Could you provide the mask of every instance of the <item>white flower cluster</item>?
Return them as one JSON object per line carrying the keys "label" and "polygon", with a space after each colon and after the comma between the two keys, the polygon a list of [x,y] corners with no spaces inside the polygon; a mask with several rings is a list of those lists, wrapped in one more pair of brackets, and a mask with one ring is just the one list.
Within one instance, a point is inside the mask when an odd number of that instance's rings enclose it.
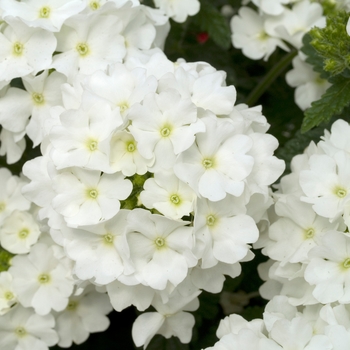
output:
{"label": "white flower cluster", "polygon": [[[325,18],[323,14],[323,9],[320,3],[309,0],[290,1],[292,0],[253,0],[253,4],[257,6],[257,11],[245,6],[241,7],[238,14],[231,18],[232,42],[235,47],[242,49],[243,54],[249,58],[254,59],[262,59],[267,60],[274,51],[279,47],[286,51],[290,51],[291,47],[299,50],[302,46],[302,39],[305,33],[309,31],[312,27],[316,26],[321,28],[325,26]],[[287,83],[292,87],[296,87],[295,94],[295,102],[303,111],[312,105],[311,103],[319,99],[331,84],[329,82],[321,78],[319,74],[313,71],[312,66],[305,61],[305,55],[299,51],[297,56],[292,61],[294,68],[286,74]],[[346,0],[342,2],[338,2],[338,6],[350,6],[350,1]]]}
{"label": "white flower cluster", "polygon": [[341,119],[332,124],[331,132],[326,131],[320,142],[310,144],[303,154],[294,157],[291,164],[292,172],[281,179],[278,189],[274,194],[275,200],[274,213],[270,213],[272,224],[259,239],[255,247],[263,247],[262,252],[269,257],[269,261],[259,266],[260,276],[266,281],[260,289],[261,296],[271,300],[266,307],[263,320],[255,320],[249,323],[244,321],[238,316],[231,316],[223,321],[217,334],[221,339],[212,349],[228,350],[239,348],[249,348],[245,343],[249,336],[254,344],[250,349],[305,349],[340,350],[348,348],[350,341],[350,239],[349,233],[350,221],[350,125]]}
{"label": "white flower cluster", "polygon": [[[25,147],[23,137],[27,133],[35,145],[41,144],[42,156],[28,161],[22,171],[29,180],[27,185],[4,169],[0,183],[5,185],[1,191],[1,245],[15,256],[8,271],[1,274],[0,289],[4,291],[1,303],[0,332],[0,349],[44,349],[57,343],[64,348],[85,341],[89,333],[106,329],[108,321],[105,315],[113,308],[120,311],[133,304],[142,312],[152,305],[155,311],[142,314],[135,321],[132,333],[136,346],[147,345],[155,334],[179,337],[184,344],[190,341],[195,318],[188,312],[198,308],[198,296],[202,290],[220,293],[226,275],[234,277],[240,274],[240,262],[252,259],[250,244],[258,240],[258,224],[273,201],[268,187],[283,173],[284,163],[272,155],[278,144],[276,139],[266,133],[269,127],[260,107],[235,106],[236,92],[234,86],[226,86],[224,73],[203,62],[191,63],[169,61],[161,50],[169,25],[165,13],[131,2],[118,0],[107,2],[57,1],[51,6],[43,6],[41,1],[19,2],[0,0],[2,20],[1,31],[0,79],[3,87],[0,103],[1,151],[12,163],[20,157]],[[23,83],[23,89],[9,84],[14,78]],[[19,194],[21,188],[26,200]]]}

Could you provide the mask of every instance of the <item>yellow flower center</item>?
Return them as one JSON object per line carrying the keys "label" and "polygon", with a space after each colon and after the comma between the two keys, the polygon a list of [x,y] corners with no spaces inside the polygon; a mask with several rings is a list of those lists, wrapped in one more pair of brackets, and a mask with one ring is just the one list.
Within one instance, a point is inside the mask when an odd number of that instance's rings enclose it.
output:
{"label": "yellow flower center", "polygon": [[92,199],[96,199],[98,196],[98,191],[95,189],[91,189],[87,191],[88,197],[90,197]]}
{"label": "yellow flower center", "polygon": [[165,241],[162,237],[158,237],[155,239],[155,243],[158,248],[161,248],[165,246]]}
{"label": "yellow flower center", "polygon": [[25,229],[20,230],[18,233],[18,235],[20,239],[24,239],[28,236],[30,232],[29,230],[25,228]]}
{"label": "yellow flower center", "polygon": [[32,98],[35,104],[39,104],[40,105],[44,103],[44,98],[43,94],[34,92],[32,95]]}
{"label": "yellow flower center", "polygon": [[5,299],[10,301],[10,300],[14,299],[14,295],[11,291],[7,291],[4,295]]}
{"label": "yellow flower center", "polygon": [[39,12],[39,18],[49,18],[50,14],[51,11],[49,7],[45,6],[41,8]]}
{"label": "yellow flower center", "polygon": [[21,56],[23,52],[24,47],[22,43],[18,42],[15,42],[13,45],[13,54],[16,56]]}
{"label": "yellow flower center", "polygon": [[126,147],[126,150],[131,153],[135,151],[136,150],[136,146],[135,146],[134,142],[129,142]]}
{"label": "yellow flower center", "polygon": [[113,244],[114,238],[114,236],[112,234],[108,233],[102,237],[104,237],[105,244],[106,242],[109,245]]}
{"label": "yellow flower center", "polygon": [[21,327],[17,327],[15,330],[15,334],[19,337],[21,337],[19,338],[26,336],[27,334],[27,330],[26,332],[25,328]]}
{"label": "yellow flower center", "polygon": [[305,238],[308,239],[313,238],[315,234],[315,230],[312,228],[308,228],[310,229],[306,229],[305,232]]}
{"label": "yellow flower center", "polygon": [[344,268],[348,269],[349,267],[350,269],[350,258],[346,258],[348,259],[344,260],[343,264],[342,264]]}
{"label": "yellow flower center", "polygon": [[208,169],[213,167],[214,163],[212,159],[206,158],[207,159],[203,159],[202,164],[204,168]]}
{"label": "yellow flower center", "polygon": [[161,136],[164,137],[168,137],[170,135],[171,131],[169,127],[166,126],[162,128],[160,132]]}
{"label": "yellow flower center", "polygon": [[208,215],[206,218],[206,222],[207,226],[213,226],[215,224],[216,220],[216,219],[214,215]]}
{"label": "yellow flower center", "polygon": [[181,201],[179,196],[176,194],[174,194],[170,196],[170,200],[173,204],[177,205],[180,204]]}
{"label": "yellow flower center", "polygon": [[347,195],[347,191],[345,189],[341,188],[336,188],[335,193],[339,198],[343,198]]}
{"label": "yellow flower center", "polygon": [[50,276],[51,275],[47,274],[43,273],[45,274],[40,274],[38,278],[39,283],[44,284],[46,284],[50,282]]}
{"label": "yellow flower center", "polygon": [[79,43],[78,45],[77,43],[76,49],[81,56],[86,56],[88,54],[89,50],[89,48],[87,44],[85,43]]}
{"label": "yellow flower center", "polygon": [[78,305],[78,302],[76,301],[70,300],[66,308],[66,310],[72,311],[76,309]]}
{"label": "yellow flower center", "polygon": [[98,9],[99,7],[100,9],[100,5],[98,1],[91,1],[89,5],[92,10],[94,11]]}
{"label": "yellow flower center", "polygon": [[0,212],[4,211],[6,208],[6,204],[2,202],[1,204],[0,202]]}

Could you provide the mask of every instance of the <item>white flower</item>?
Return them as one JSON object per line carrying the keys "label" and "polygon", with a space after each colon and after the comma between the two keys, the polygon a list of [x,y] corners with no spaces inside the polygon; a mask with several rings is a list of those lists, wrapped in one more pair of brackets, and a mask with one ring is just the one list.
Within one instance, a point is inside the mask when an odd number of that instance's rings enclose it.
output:
{"label": "white flower", "polygon": [[1,226],[0,235],[1,246],[10,252],[15,254],[19,254],[28,253],[32,245],[36,243],[41,233],[38,224],[34,218],[31,214],[27,212],[23,212],[15,210],[10,216],[6,218],[2,227]]}
{"label": "white flower", "polygon": [[285,5],[291,2],[291,0],[272,0],[274,1],[268,0],[252,0],[255,5],[259,7],[262,11],[268,14],[276,16],[276,15],[280,15],[284,11],[286,7],[282,5]]}
{"label": "white flower", "polygon": [[127,241],[129,245],[130,253],[130,257],[135,269],[135,277],[143,284],[159,290],[165,289],[168,282],[176,286],[185,279],[189,268],[195,265],[197,261],[191,251],[193,244],[193,231],[191,227],[184,227],[188,222],[174,221],[159,215],[153,215],[149,212],[141,209],[135,209],[128,215],[129,231],[127,234]]}
{"label": "white flower", "polygon": [[111,172],[109,165],[110,142],[113,132],[122,122],[118,109],[111,110],[110,106],[103,101],[97,101],[92,103],[83,103],[81,107],[77,110],[70,110],[63,112],[60,116],[61,125],[57,125],[52,127],[49,133],[49,137],[53,148],[50,155],[58,170],[72,166],[82,167],[94,170],[100,170],[109,173]]}
{"label": "white flower", "polygon": [[320,78],[320,75],[312,69],[312,66],[305,62],[298,56],[293,59],[292,63],[294,68],[286,74],[286,80],[289,85],[293,87],[296,87],[294,96],[296,104],[303,110],[304,110],[310,107],[312,102],[319,100],[321,97],[331,85],[327,80]]}
{"label": "white flower", "polygon": [[65,220],[70,227],[75,227],[83,225],[92,225],[112,218],[120,210],[120,200],[126,199],[132,191],[132,185],[130,181],[125,179],[121,173],[113,174],[103,174],[99,171],[86,170],[76,167],[57,175],[53,180],[56,194],[52,201],[52,205],[55,210],[64,216]]}
{"label": "white flower", "polygon": [[53,309],[57,311],[61,311],[68,305],[68,298],[71,294],[73,290],[73,281],[70,275],[70,269],[65,262],[60,260],[55,257],[54,246],[49,247],[45,244],[38,243],[31,248],[30,252],[27,256],[17,255],[12,258],[11,265],[9,271],[13,277],[13,288],[21,304],[26,307],[33,307],[38,315],[46,315]]}
{"label": "white flower", "polygon": [[43,316],[34,313],[33,309],[23,308],[22,306],[18,305],[5,315],[0,317],[0,346],[2,350],[14,350],[12,349],[20,350],[24,349],[39,350],[47,350],[58,342],[58,335],[53,329],[55,322],[54,317],[50,314]]}
{"label": "white flower", "polygon": [[243,192],[244,188],[244,184],[243,180],[249,175],[253,167],[254,161],[253,157],[245,154],[252,148],[252,140],[246,135],[240,134],[236,135],[231,123],[222,119],[217,119],[209,115],[201,119],[206,125],[206,133],[199,133],[196,137],[196,142],[187,150],[180,154],[175,165],[174,170],[175,174],[183,181],[189,185],[196,193],[212,201],[218,201],[224,198],[227,193],[236,196],[240,196]]}
{"label": "white flower", "polygon": [[92,74],[98,70],[107,68],[108,64],[121,62],[125,54],[124,38],[120,35],[121,25],[117,21],[115,16],[99,16],[94,14],[90,16],[77,15],[68,19],[57,34],[57,51],[61,53],[54,56],[52,66],[54,68],[65,75],[71,80],[78,71],[83,74]]}
{"label": "white flower", "polygon": [[267,34],[264,27],[265,17],[260,15],[250,8],[246,7],[241,7],[239,11],[239,15],[235,16],[231,19],[232,42],[235,48],[241,48],[244,55],[252,59],[259,59],[264,58],[265,62],[275,50],[277,46],[280,47],[286,51],[290,50],[278,37]]}
{"label": "white flower", "polygon": [[305,278],[307,282],[315,286],[313,293],[314,297],[321,303],[330,303],[336,301],[343,303],[349,303],[350,299],[350,239],[346,234],[335,231],[330,231],[321,238],[321,242],[319,246],[313,248],[310,252],[310,262],[306,268],[305,273]]}
{"label": "white flower", "polygon": [[76,262],[73,271],[81,280],[85,280],[94,279],[95,283],[100,284],[106,284],[111,282],[118,278],[120,274],[124,272],[124,265],[123,260],[125,260],[127,255],[127,248],[125,238],[126,225],[127,223],[126,218],[129,211],[121,209],[112,219],[93,226],[87,226],[82,229],[77,229],[63,228],[62,233],[65,239],[65,247],[68,257]]}
{"label": "white flower", "polygon": [[254,221],[250,216],[244,215],[235,202],[235,199],[230,196],[219,202],[212,203],[204,199],[198,200],[195,215],[194,227],[196,237],[197,257],[202,259],[202,268],[209,268],[215,266],[220,261],[227,264],[233,264],[241,260],[247,255],[249,248],[247,244],[255,242],[258,238],[258,230]]}
{"label": "white flower", "polygon": [[189,215],[193,210],[194,201],[196,197],[193,191],[185,184],[181,181],[171,172],[162,171],[154,174],[154,178],[147,179],[144,184],[144,190],[140,194],[141,203],[145,206],[150,209],[154,208],[167,217],[174,219],[179,219],[186,215]]}
{"label": "white flower", "polygon": [[190,99],[182,99],[179,93],[174,90],[169,90],[158,94],[148,94],[145,98],[142,105],[135,105],[128,115],[132,122],[128,129],[137,141],[138,150],[142,156],[148,159],[155,157],[155,170],[161,168],[168,169],[173,166],[177,155],[190,147],[194,142],[196,133],[205,131],[204,126],[202,122],[197,119],[197,109]]}
{"label": "white flower", "polygon": [[21,77],[31,73],[35,75],[40,71],[49,68],[52,61],[52,55],[56,48],[56,39],[53,34],[41,29],[33,29],[28,27],[18,20],[12,19],[8,19],[8,24],[0,35],[0,80],[10,80],[17,77]]}
{"label": "white flower", "polygon": [[13,280],[12,276],[8,271],[4,271],[0,273],[0,316],[10,311],[13,306],[17,301],[17,299],[16,295],[13,290],[12,284]]}
{"label": "white flower", "polygon": [[197,0],[155,0],[155,6],[162,10],[170,17],[175,21],[180,23],[185,22],[188,16],[192,16],[198,13],[200,9],[200,2]]}
{"label": "white flower", "polygon": [[66,309],[57,315],[55,328],[60,338],[58,345],[65,348],[72,346],[72,343],[80,344],[87,340],[90,333],[106,331],[110,323],[109,319],[105,315],[112,311],[112,307],[106,294],[96,292],[90,284],[80,295],[70,297]]}
{"label": "white flower", "polygon": [[192,336],[192,328],[195,323],[194,316],[184,311],[194,311],[199,307],[199,303],[197,297],[200,292],[198,291],[187,297],[182,296],[178,294],[174,296],[165,305],[160,297],[156,297],[152,303],[152,305],[156,310],[156,312],[147,312],[140,315],[134,322],[132,330],[132,336],[136,346],[144,346],[145,349],[155,334],[160,334],[169,339],[172,336],[177,336],[183,344],[189,343]]}

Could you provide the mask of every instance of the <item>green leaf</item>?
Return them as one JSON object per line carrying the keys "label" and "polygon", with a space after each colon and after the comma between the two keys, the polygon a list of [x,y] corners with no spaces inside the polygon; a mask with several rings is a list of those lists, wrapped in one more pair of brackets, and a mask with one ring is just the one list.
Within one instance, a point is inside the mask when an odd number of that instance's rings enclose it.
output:
{"label": "green leaf", "polygon": [[347,107],[350,103],[350,80],[341,76],[332,79],[333,85],[327,89],[327,90],[322,96],[320,100],[313,102],[310,108],[305,111],[305,117],[303,121],[301,129],[302,133],[306,132],[312,128],[330,120],[332,116],[340,114],[346,106]]}
{"label": "green leaf", "polygon": [[189,345],[187,344],[182,344],[178,337],[172,337],[168,339],[167,339],[160,335],[155,335],[152,339],[150,343],[147,347],[146,349],[149,350],[189,350]]}
{"label": "green leaf", "polygon": [[14,255],[4,249],[0,246],[0,272],[6,271],[9,269],[10,265],[10,263],[11,259]]}
{"label": "green leaf", "polygon": [[310,34],[306,33],[303,38],[302,41],[303,41],[303,45],[301,49],[302,52],[307,55],[306,62],[313,66],[313,70],[319,73],[320,73],[320,77],[324,79],[328,79],[330,75],[330,73],[324,71],[323,66],[323,59],[318,53],[315,48],[311,45],[311,41],[313,40]]}
{"label": "green leaf", "polygon": [[228,23],[226,19],[214,5],[206,0],[201,0],[201,6],[200,11],[194,18],[193,16],[193,21],[204,31],[208,33],[210,38],[219,46],[224,49],[229,49],[231,45],[231,32]]}

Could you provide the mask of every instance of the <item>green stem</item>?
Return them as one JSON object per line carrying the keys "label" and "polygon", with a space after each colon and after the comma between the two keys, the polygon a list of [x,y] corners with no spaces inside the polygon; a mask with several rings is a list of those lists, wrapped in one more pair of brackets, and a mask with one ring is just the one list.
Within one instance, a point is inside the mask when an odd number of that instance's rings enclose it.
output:
{"label": "green stem", "polygon": [[264,93],[275,80],[287,67],[295,56],[296,56],[298,52],[297,50],[293,50],[285,56],[284,56],[282,60],[277,63],[265,76],[249,95],[245,102],[249,106],[253,106],[256,102]]}

